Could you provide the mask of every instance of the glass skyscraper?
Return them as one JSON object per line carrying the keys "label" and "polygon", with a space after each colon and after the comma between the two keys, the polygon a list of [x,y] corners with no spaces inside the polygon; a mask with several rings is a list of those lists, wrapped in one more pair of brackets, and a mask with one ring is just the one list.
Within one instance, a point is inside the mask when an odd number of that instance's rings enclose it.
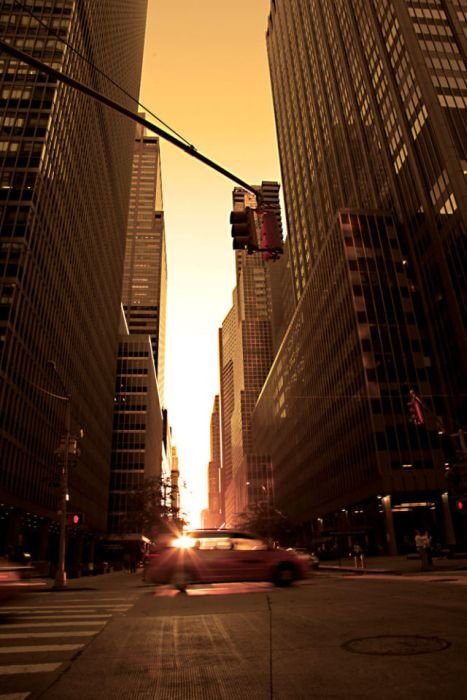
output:
{"label": "glass skyscraper", "polygon": [[[49,395],[71,394],[72,430],[84,428],[80,459],[69,475],[69,508],[84,513],[87,533],[103,530],[106,525],[114,388],[122,277],[135,124],[120,115],[4,53],[0,57],[0,167],[0,297],[0,489],[2,506],[0,548],[22,544],[36,559],[52,556],[58,497],[57,488],[58,468],[54,452],[64,431],[64,402]],[[0,0],[0,25],[2,37],[17,47],[131,108],[135,104],[94,68],[94,64],[128,92],[137,96],[139,91],[146,13],[146,0],[134,0],[130,13],[124,1],[29,0],[22,10],[15,1]],[[55,361],[61,380],[47,367],[49,360]],[[83,58],[62,42],[66,40]]]}
{"label": "glass skyscraper", "polygon": [[[465,3],[452,1],[328,0],[272,0],[267,35],[267,42],[287,216],[290,259],[297,308],[255,410],[252,426],[259,448],[269,444],[273,458],[276,500],[301,522],[308,521],[314,538],[337,538],[342,548],[360,537],[367,546],[393,551],[406,546],[415,526],[429,527],[439,538],[452,543],[454,535],[444,476],[445,456],[437,433],[441,425],[451,432],[465,422],[465,259],[466,200],[465,177]],[[424,426],[410,425],[407,404],[410,388],[422,396],[427,411]]]}
{"label": "glass skyscraper", "polygon": [[137,534],[141,514],[134,511],[141,506],[136,504],[134,494],[152,479],[170,479],[170,446],[164,444],[163,389],[165,354],[165,332],[167,275],[159,139],[145,134],[144,129],[138,124],[135,137],[123,277],[122,302],[125,319],[120,337],[115,394],[109,508],[109,533]]}

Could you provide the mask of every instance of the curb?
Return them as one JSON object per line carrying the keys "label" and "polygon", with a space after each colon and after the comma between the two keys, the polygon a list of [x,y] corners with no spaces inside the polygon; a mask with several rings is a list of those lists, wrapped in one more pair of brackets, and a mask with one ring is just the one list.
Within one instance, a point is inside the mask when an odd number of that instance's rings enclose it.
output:
{"label": "curb", "polygon": [[321,563],[317,571],[339,571],[361,575],[374,574],[381,574],[402,575],[401,570],[387,569],[358,568],[354,567],[346,566],[321,565]]}

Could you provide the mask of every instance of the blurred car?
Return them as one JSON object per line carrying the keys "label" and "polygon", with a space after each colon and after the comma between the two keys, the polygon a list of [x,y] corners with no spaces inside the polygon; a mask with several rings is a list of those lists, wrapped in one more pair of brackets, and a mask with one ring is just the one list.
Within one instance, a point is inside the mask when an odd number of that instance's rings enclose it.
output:
{"label": "blurred car", "polygon": [[311,552],[305,548],[295,547],[297,548],[288,548],[287,551],[292,551],[296,553],[301,556],[305,557],[307,559],[310,569],[315,570],[319,568],[319,559],[317,555],[313,552]]}
{"label": "blurred car", "polygon": [[278,548],[271,548],[263,541],[252,534],[231,530],[192,530],[184,533],[170,542],[166,547],[152,552],[151,556],[146,560],[143,577],[146,582],[162,584],[171,584],[183,592],[189,583],[205,583],[251,581],[270,581],[278,586],[287,586],[298,580],[306,578],[309,572],[308,558],[297,553]]}
{"label": "blurred car", "polygon": [[35,572],[33,567],[19,564],[5,560],[0,560],[0,603],[15,597],[25,592],[37,591],[45,587],[45,582],[40,580],[34,580],[33,577]]}

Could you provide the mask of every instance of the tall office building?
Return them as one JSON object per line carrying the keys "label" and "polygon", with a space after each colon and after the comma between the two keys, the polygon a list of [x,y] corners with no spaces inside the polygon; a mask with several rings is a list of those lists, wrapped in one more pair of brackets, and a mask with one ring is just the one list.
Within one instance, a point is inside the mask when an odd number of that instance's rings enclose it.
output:
{"label": "tall office building", "polygon": [[271,5],[267,40],[290,240],[291,262],[297,299],[302,293],[339,207],[392,210],[396,213],[421,297],[441,395],[447,400],[437,402],[450,431],[467,425],[466,373],[467,343],[465,329],[467,304],[465,231],[467,227],[466,148],[466,122],[467,92],[465,48],[466,20],[465,0],[357,0],[351,3],[341,0],[275,0]]}
{"label": "tall office building", "polygon": [[[344,547],[355,534],[375,549],[388,546],[391,553],[406,545],[416,526],[427,526],[448,543],[455,539],[446,490],[443,449],[437,434],[442,422],[451,431],[465,420],[465,339],[462,317],[465,312],[465,248],[462,244],[466,213],[462,142],[466,91],[462,25],[464,18],[460,2],[305,0],[272,0],[267,40],[288,223],[291,267],[298,306],[258,403],[253,422],[260,446],[268,444],[273,457],[277,502],[324,537],[337,537]],[[410,425],[407,404],[410,388],[421,395],[428,409],[423,426]]]}
{"label": "tall office building", "polygon": [[122,295],[122,300],[130,333],[150,334],[161,399],[163,403],[164,384],[166,309],[167,272],[159,138],[145,134],[143,127],[137,124],[137,129],[134,149],[129,212],[126,243]]}
{"label": "tall office building", "polygon": [[[222,464],[221,477],[222,507],[226,526],[234,525],[237,516],[253,503],[272,499],[272,483],[269,458],[267,450],[263,453],[257,452],[252,448],[251,415],[272,360],[271,302],[270,287],[267,266],[261,255],[251,255],[242,250],[236,252],[236,287],[233,293],[233,305],[222,325],[219,337]],[[256,198],[241,188],[235,188],[233,194],[233,210],[241,210],[248,206],[256,208]],[[279,212],[279,186],[275,183],[262,183],[263,197],[271,208]]]}
{"label": "tall office building", "polygon": [[[166,288],[167,277],[159,138],[145,135],[144,127],[137,125],[134,147],[130,199],[123,274],[122,301],[126,321],[125,329],[119,340],[119,353],[115,394],[108,529],[111,534],[137,535],[141,515],[134,512],[138,507],[133,495],[151,480],[161,479],[162,491],[170,484],[171,439],[166,410],[162,412],[165,351]],[[152,353],[148,357],[148,346]]]}
{"label": "tall office building", "polygon": [[[84,428],[79,463],[69,473],[69,507],[85,513],[87,532],[103,531],[106,525],[113,401],[122,276],[135,124],[113,111],[6,54],[1,54],[0,101],[2,130],[0,140],[1,177],[0,190],[1,313],[0,318],[0,486],[2,510],[0,521],[0,549],[21,544],[36,558],[53,557],[56,541],[58,467],[54,453],[64,432],[65,402],[52,396],[70,396],[73,429]],[[31,0],[24,9],[11,0],[0,0],[0,25],[3,38],[20,48],[133,109],[134,103],[92,67],[96,65],[129,93],[139,95],[147,0],[134,0],[130,14],[124,2],[81,0]],[[66,47],[63,39],[77,49],[90,63]],[[49,360],[55,361],[60,378],[50,370]]]}
{"label": "tall office building", "polygon": [[120,534],[138,536],[142,534],[141,504],[139,496],[142,492],[145,484],[154,479],[157,485],[160,477],[169,477],[170,473],[167,466],[166,449],[163,438],[164,423],[158,388],[151,338],[146,334],[129,333],[122,308],[121,324],[119,340],[116,385],[114,401],[114,411],[108,517],[108,532],[112,535]]}
{"label": "tall office building", "polygon": [[211,417],[210,430],[210,459],[208,467],[208,506],[203,512],[203,526],[209,528],[219,528],[223,523],[221,508],[220,472],[221,464],[220,433],[220,411],[219,396],[215,395]]}

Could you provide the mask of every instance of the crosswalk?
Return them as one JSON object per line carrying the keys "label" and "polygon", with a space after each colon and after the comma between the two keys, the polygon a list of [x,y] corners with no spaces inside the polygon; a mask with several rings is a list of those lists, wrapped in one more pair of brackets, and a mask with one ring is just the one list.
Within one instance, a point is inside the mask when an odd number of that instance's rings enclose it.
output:
{"label": "crosswalk", "polygon": [[48,592],[35,596],[33,600],[22,600],[0,607],[0,700],[25,700],[45,688],[65,669],[68,662],[78,653],[106,626],[113,616],[124,613],[133,605],[137,598],[134,594],[120,595],[82,591],[74,593],[58,593]]}

